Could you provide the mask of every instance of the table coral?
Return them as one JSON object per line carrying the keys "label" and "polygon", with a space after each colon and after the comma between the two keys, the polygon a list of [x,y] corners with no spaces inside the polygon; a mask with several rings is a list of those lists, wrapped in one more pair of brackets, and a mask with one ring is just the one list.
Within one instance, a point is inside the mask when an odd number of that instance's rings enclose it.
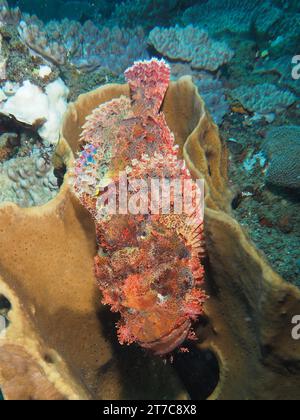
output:
{"label": "table coral", "polygon": [[[158,212],[154,212],[148,193],[144,199],[147,212],[134,216],[131,212],[112,214],[105,212],[108,206],[99,190],[113,182],[118,184],[119,202],[121,183],[118,179],[119,171],[126,171],[129,184],[143,179],[150,188],[153,179],[173,181],[190,181],[189,191],[192,201],[196,200],[197,188],[183,162],[176,158],[177,152],[173,135],[167,127],[164,116],[160,110],[169,83],[170,69],[163,61],[152,60],[148,62],[139,62],[125,72],[131,91],[132,101],[125,97],[111,101],[94,110],[84,127],[82,135],[83,150],[78,157],[75,172],[75,190],[83,204],[95,218],[100,249],[95,261],[96,276],[103,295],[103,303],[111,306],[112,312],[120,312],[121,320],[117,327],[120,344],[137,342],[143,347],[152,349],[156,354],[162,355],[170,352],[186,339],[191,330],[191,322],[203,313],[203,305],[207,297],[201,287],[203,280],[203,269],[200,262],[202,247],[202,222],[200,209],[186,210],[180,215],[175,208],[175,198],[171,196],[170,214],[164,213],[160,202]],[[127,194],[129,204],[137,189]]]}
{"label": "table coral", "polygon": [[192,25],[188,25],[185,29],[178,26],[166,29],[157,27],[151,31],[148,42],[152,46],[161,54],[168,59],[191,63],[191,67],[195,69],[214,71],[218,70],[222,65],[228,63],[232,58],[234,53],[225,42],[214,41],[209,37],[207,32]]}
{"label": "table coral", "polygon": [[184,24],[194,23],[196,25],[200,25],[208,30],[210,34],[232,33],[233,34],[245,34],[250,33],[253,29],[260,34],[264,34],[268,32],[274,24],[280,20],[283,15],[282,11],[268,1],[264,2],[257,0],[250,2],[246,0],[228,0],[220,2],[219,0],[210,0],[205,3],[193,6],[185,11],[182,19]]}
{"label": "table coral", "polygon": [[275,85],[267,83],[251,86],[241,86],[231,91],[231,96],[238,101],[249,111],[257,114],[264,115],[272,113],[278,114],[283,112],[297,101],[297,97],[293,93],[288,90],[280,89]]}
{"label": "table coral", "polygon": [[300,40],[299,30],[298,30],[300,23],[300,11],[291,13],[285,12],[284,15],[277,24],[273,26],[270,32],[270,38],[275,42],[282,39],[282,41],[279,48],[277,48],[277,51],[272,48],[272,42],[271,45],[271,51],[274,53],[275,57],[280,58],[285,55],[294,55],[298,52],[298,48]]}
{"label": "table coral", "polygon": [[131,29],[120,28],[117,26],[100,28],[91,21],[87,21],[82,25],[78,22],[72,21],[65,19],[61,21],[51,21],[45,24],[37,19],[28,15],[24,15],[18,27],[21,38],[26,45],[33,51],[43,57],[47,60],[59,66],[71,64],[81,71],[92,71],[100,67],[106,68],[118,75],[124,71],[133,60],[147,58],[146,47],[146,41],[142,27]]}
{"label": "table coral", "polygon": [[281,55],[280,58],[274,59],[271,58],[267,60],[263,59],[259,60],[256,65],[254,70],[254,74],[263,75],[265,78],[271,75],[278,79],[277,84],[279,86],[282,88],[287,89],[294,93],[298,97],[300,97],[300,84],[291,76],[294,66],[292,59],[290,55]]}

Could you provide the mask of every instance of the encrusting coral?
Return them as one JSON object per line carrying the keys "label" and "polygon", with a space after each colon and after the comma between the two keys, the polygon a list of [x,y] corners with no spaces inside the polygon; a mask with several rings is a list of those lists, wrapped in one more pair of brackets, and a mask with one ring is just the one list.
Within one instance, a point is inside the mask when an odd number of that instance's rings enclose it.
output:
{"label": "encrusting coral", "polygon": [[[93,271],[93,263],[96,250],[94,221],[73,195],[70,186],[70,174],[73,170],[75,153],[80,150],[80,136],[87,117],[97,107],[121,96],[129,96],[128,85],[108,85],[80,97],[76,103],[71,104],[62,128],[62,137],[56,153],[58,167],[64,161],[68,171],[58,196],[42,208],[24,209],[11,205],[0,206],[0,300],[7,309],[8,327],[0,335],[0,384],[6,398],[129,399],[188,398],[188,391],[179,381],[175,371],[170,365],[164,366],[160,359],[148,358],[133,347],[120,347],[114,339],[114,319],[100,304]],[[230,208],[232,195],[227,185],[227,152],[209,115],[204,104],[190,78],[184,78],[170,83],[162,108],[168,126],[173,133],[180,152],[195,179],[205,178],[206,190],[205,233],[207,254],[206,267],[207,287],[210,298],[204,306],[206,321],[194,330],[202,341],[195,344],[199,353],[208,349],[216,355],[220,373],[217,387],[209,399],[299,399],[300,371],[299,342],[292,339],[292,318],[300,312],[300,292],[277,275],[255,248],[239,224],[232,218]],[[198,365],[193,368],[199,379],[203,377]],[[192,388],[194,397],[199,398],[197,386]],[[188,361],[188,353],[181,357]]]}
{"label": "encrusting coral", "polygon": [[[103,303],[110,305],[113,312],[120,312],[122,318],[117,328],[120,344],[137,342],[143,347],[152,349],[156,354],[166,354],[182,344],[191,332],[191,320],[196,320],[202,313],[206,295],[201,289],[203,270],[200,261],[202,246],[202,220],[200,212],[200,199],[197,208],[182,209],[183,214],[177,214],[175,192],[171,193],[170,213],[163,212],[163,206],[159,198],[158,209],[153,209],[153,192],[151,198],[151,182],[180,182],[181,203],[184,199],[183,190],[185,184],[190,183],[184,194],[190,194],[191,203],[196,201],[197,186],[192,180],[182,160],[178,160],[173,136],[167,126],[164,115],[159,112],[169,84],[170,70],[164,61],[153,60],[148,62],[139,62],[125,72],[131,91],[132,102],[126,97],[113,100],[94,110],[84,127],[82,138],[84,147],[76,163],[75,190],[83,204],[95,218],[100,249],[95,262],[96,276],[103,295]],[[119,178],[121,171],[125,171],[133,192],[128,194],[127,213],[111,213],[105,200],[104,186],[117,188],[120,202],[121,182]],[[141,198],[140,213],[134,216],[130,211],[128,204],[141,187],[134,186],[137,181],[144,181],[149,192]]]}
{"label": "encrusting coral", "polygon": [[52,146],[45,146],[42,140],[34,130],[25,125],[10,118],[1,117],[1,126],[3,133],[0,137],[0,204],[7,202],[11,202],[15,203],[21,207],[29,207],[43,205],[55,197],[59,190],[59,186],[60,180],[55,176],[52,161],[54,150]]}

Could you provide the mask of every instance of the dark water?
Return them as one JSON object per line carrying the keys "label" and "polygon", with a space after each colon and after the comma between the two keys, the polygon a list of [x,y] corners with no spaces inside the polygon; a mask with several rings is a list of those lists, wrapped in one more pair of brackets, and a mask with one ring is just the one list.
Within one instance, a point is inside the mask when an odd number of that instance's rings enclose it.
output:
{"label": "dark water", "polygon": [[[98,0],[93,1],[85,0],[66,1],[62,0],[48,0],[44,1],[38,0],[12,0],[7,3],[14,7],[20,7],[20,9],[31,14],[35,14],[40,18],[46,21],[50,19],[73,18],[78,15],[81,21],[94,18],[101,15],[104,18],[109,18],[114,11],[123,0],[106,1]],[[194,0],[166,0],[166,3],[170,4],[169,10],[173,12],[183,10],[183,9],[199,2]],[[156,7],[158,2],[153,0],[153,7]],[[150,3],[146,1],[145,3]],[[76,10],[74,14],[74,9]]]}
{"label": "dark water", "polygon": [[[46,21],[51,19],[73,18],[78,15],[81,21],[93,18],[100,15],[104,18],[110,18],[115,9],[124,1],[120,0],[108,1],[98,0],[73,0],[69,1],[61,0],[8,0],[9,5],[13,7],[20,7],[21,10],[28,13],[35,14],[42,19]],[[156,6],[160,3],[166,3],[165,9],[169,14],[168,18],[165,16],[157,16],[157,21],[153,21],[153,27],[161,20],[166,21],[176,13],[180,13],[190,6],[207,3],[207,0],[146,0],[142,3],[148,3],[150,7],[160,9]],[[299,11],[299,0],[272,0],[271,3],[285,10]],[[127,0],[128,5],[133,4],[138,2],[136,1]],[[227,3],[227,1],[219,0],[218,4]],[[243,3],[241,1],[241,8]]]}

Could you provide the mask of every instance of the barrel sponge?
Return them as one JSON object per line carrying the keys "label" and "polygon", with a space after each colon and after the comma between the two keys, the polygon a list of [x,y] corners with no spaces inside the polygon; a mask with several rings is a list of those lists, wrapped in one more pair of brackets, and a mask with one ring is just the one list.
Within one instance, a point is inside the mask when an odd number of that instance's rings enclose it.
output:
{"label": "barrel sponge", "polygon": [[268,156],[270,160],[270,164],[267,173],[267,181],[272,184],[282,187],[288,188],[299,189],[300,187],[300,162],[299,158],[300,152],[300,126],[281,126],[269,130],[267,137],[263,145],[263,150]]}
{"label": "barrel sponge", "polygon": [[[121,352],[113,340],[114,320],[101,304],[95,286],[93,263],[96,247],[94,222],[71,192],[71,178],[75,152],[79,149],[80,134],[87,115],[98,106],[123,95],[129,96],[128,85],[105,85],[94,91],[81,96],[70,106],[63,123],[61,140],[56,151],[57,160],[65,163],[67,171],[59,193],[51,202],[42,207],[30,209],[22,209],[14,205],[0,206],[0,294],[12,305],[6,316],[9,322],[4,334],[0,334],[0,383],[5,399],[90,399],[113,400],[175,398],[182,400],[190,398],[172,366],[129,348]],[[195,350],[201,354],[208,349],[216,355],[220,369],[220,381],[210,400],[298,400],[300,385],[300,358],[298,345],[292,338],[287,322],[300,312],[300,291],[279,277],[255,248],[239,224],[231,216],[232,191],[228,187],[228,154],[196,88],[189,77],[170,83],[162,108],[167,122],[194,177],[206,179],[206,205],[205,232],[207,252],[207,283],[211,298],[206,304],[207,339],[195,344]],[[194,386],[195,398],[201,397]]]}

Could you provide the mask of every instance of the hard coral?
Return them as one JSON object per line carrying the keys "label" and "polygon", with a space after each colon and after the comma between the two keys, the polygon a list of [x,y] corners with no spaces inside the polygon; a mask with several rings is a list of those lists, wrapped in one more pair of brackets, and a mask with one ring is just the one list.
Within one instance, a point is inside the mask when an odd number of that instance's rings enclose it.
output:
{"label": "hard coral", "polygon": [[183,15],[182,22],[186,24],[194,23],[196,25],[200,25],[206,28],[210,34],[220,34],[224,33],[241,34],[245,34],[249,33],[253,30],[260,34],[264,34],[268,32],[275,23],[282,19],[283,15],[282,11],[268,1],[264,2],[260,0],[254,0],[250,2],[247,0],[226,0],[221,2],[218,0],[208,0],[207,2],[195,5],[185,11]]}
{"label": "hard coral", "polygon": [[[202,250],[202,215],[196,209],[177,214],[175,210],[175,195],[170,193],[170,214],[163,214],[161,202],[156,213],[150,201],[150,190],[153,179],[184,182],[189,181],[185,194],[189,192],[194,204],[198,190],[183,161],[176,158],[177,152],[174,137],[167,125],[164,116],[160,111],[169,84],[170,70],[164,61],[153,60],[148,62],[139,62],[125,72],[131,92],[131,99],[124,97],[110,101],[95,110],[86,123],[82,136],[84,147],[76,162],[75,190],[82,203],[92,214],[96,220],[99,251],[95,261],[96,276],[103,295],[103,303],[111,306],[111,310],[121,314],[121,320],[117,327],[120,344],[136,342],[160,355],[167,354],[182,344],[190,332],[191,322],[203,313],[203,305],[207,298],[201,287],[203,280],[203,268],[200,262]],[[132,186],[127,198],[129,204],[139,189],[135,181],[144,181],[148,194],[138,201],[145,211],[136,215],[132,212],[116,214],[107,213],[108,206],[100,185],[110,187],[113,180],[118,187],[118,202],[121,201],[121,182],[118,178],[119,171],[126,171],[128,183]]]}
{"label": "hard coral", "polygon": [[293,93],[286,89],[280,89],[275,85],[268,83],[260,84],[254,86],[241,86],[235,89],[231,92],[231,96],[242,104],[248,111],[256,113],[256,114],[265,115],[272,113],[279,114],[283,112],[297,101],[297,97]]}
{"label": "hard coral", "polygon": [[176,26],[172,28],[161,28],[157,27],[152,30],[149,36],[149,44],[153,46],[158,52],[169,59],[191,63],[192,68],[212,71],[216,71],[224,64],[228,63],[232,58],[234,54],[233,50],[230,49],[226,43],[213,40],[209,37],[207,32],[192,25],[188,25],[187,27],[183,28]]}
{"label": "hard coral", "polygon": [[[54,174],[54,168],[52,163],[53,147],[47,147],[37,140],[36,136],[32,135],[28,132],[23,132],[19,135],[15,133],[5,133],[0,136],[0,205],[4,202],[12,202],[17,204],[23,208],[43,205],[56,196],[59,190],[58,180]],[[9,155],[1,162],[1,141],[6,141],[5,145]]]}
{"label": "hard coral", "polygon": [[5,0],[1,0],[0,3],[0,23],[3,24],[17,24],[19,21],[21,14],[20,10],[18,8],[12,9],[10,9],[7,1]]}
{"label": "hard coral", "polygon": [[175,80],[187,75],[192,76],[194,84],[198,87],[199,93],[204,100],[206,105],[216,124],[222,124],[224,117],[229,111],[229,104],[225,95],[225,91],[222,80],[216,75],[206,71],[193,70],[190,64],[186,63],[169,63],[171,68],[171,77]]}
{"label": "hard coral", "polygon": [[300,187],[300,163],[299,159],[300,149],[300,126],[279,126],[281,127],[276,127],[269,130],[267,137],[262,146],[263,150],[269,158],[270,162],[267,173],[267,181],[280,187],[299,189]]}
{"label": "hard coral", "polygon": [[224,117],[229,111],[229,105],[226,99],[225,92],[222,81],[216,78],[209,77],[203,78],[193,80],[195,84],[198,88],[199,92],[205,101],[206,105],[214,120],[216,124],[222,124]]}
{"label": "hard coral", "polygon": [[18,27],[19,34],[24,43],[33,51],[40,56],[53,63],[59,66],[70,64],[80,71],[90,72],[100,67],[106,68],[118,75],[124,71],[133,60],[147,58],[146,46],[146,42],[143,29],[139,27],[132,29],[119,28],[118,26],[111,27],[98,27],[92,21],[87,21],[82,25],[78,22],[65,19],[61,21],[53,20],[46,24],[32,16],[24,15]]}
{"label": "hard coral", "polygon": [[115,9],[112,15],[112,19],[124,27],[133,27],[137,24],[140,24],[146,27],[153,27],[153,22],[157,22],[159,24],[169,24],[172,19],[178,10],[178,7],[182,5],[182,3],[186,3],[186,0],[163,0],[165,1],[157,0],[126,0],[122,2],[117,2]]}

